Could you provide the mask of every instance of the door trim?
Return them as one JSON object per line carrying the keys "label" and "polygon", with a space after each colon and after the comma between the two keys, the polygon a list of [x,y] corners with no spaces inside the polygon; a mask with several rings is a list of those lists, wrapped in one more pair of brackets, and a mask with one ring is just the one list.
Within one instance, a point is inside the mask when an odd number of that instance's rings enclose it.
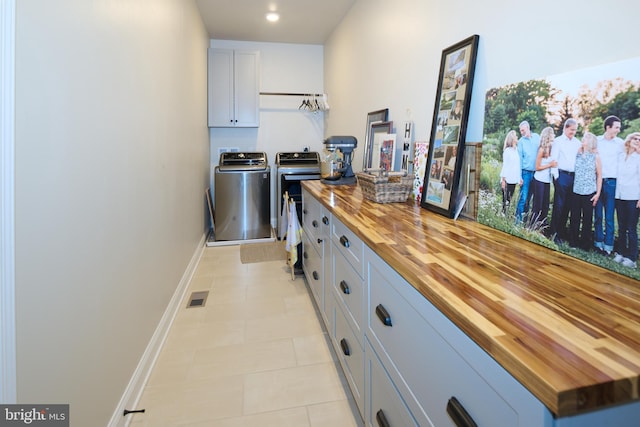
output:
{"label": "door trim", "polygon": [[17,399],[16,372],[15,272],[15,42],[16,0],[2,0],[0,8],[0,91],[3,95],[0,102],[0,295],[0,402],[7,404],[16,403]]}

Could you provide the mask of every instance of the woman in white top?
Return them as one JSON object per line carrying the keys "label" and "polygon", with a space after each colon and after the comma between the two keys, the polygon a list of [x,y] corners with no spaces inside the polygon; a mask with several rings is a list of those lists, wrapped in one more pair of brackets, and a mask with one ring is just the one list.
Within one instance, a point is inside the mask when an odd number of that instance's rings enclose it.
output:
{"label": "woman in white top", "polygon": [[517,150],[518,139],[515,131],[511,130],[507,134],[505,138],[503,150],[503,160],[502,169],[500,173],[503,199],[503,213],[506,213],[517,184],[521,185],[523,181],[521,174],[520,159]]}
{"label": "woman in white top", "polygon": [[532,221],[544,232],[548,226],[547,219],[549,210],[551,174],[552,168],[557,168],[557,161],[551,157],[551,152],[552,146],[555,136],[553,128],[547,127],[542,130],[540,137],[540,143],[535,164],[536,170],[534,174],[533,189],[533,214]]}
{"label": "woman in white top", "polygon": [[640,132],[634,132],[627,136],[624,145],[624,152],[618,156],[618,171],[615,196],[615,200],[618,223],[619,251],[614,260],[629,268],[636,268],[638,256],[638,236],[637,229],[640,213]]}
{"label": "woman in white top", "polygon": [[602,170],[601,161],[597,149],[598,139],[593,133],[585,132],[581,147],[578,152],[575,163],[575,170],[570,209],[570,231],[569,245],[587,250],[592,246],[592,235],[593,212],[601,193],[602,181]]}

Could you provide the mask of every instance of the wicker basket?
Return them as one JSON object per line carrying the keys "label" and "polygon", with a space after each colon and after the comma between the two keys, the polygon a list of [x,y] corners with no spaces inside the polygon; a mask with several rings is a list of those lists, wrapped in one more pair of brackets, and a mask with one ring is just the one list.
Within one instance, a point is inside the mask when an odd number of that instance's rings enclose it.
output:
{"label": "wicker basket", "polygon": [[369,200],[379,203],[404,202],[406,201],[412,189],[414,178],[402,172],[392,172],[365,170],[365,171],[356,173],[358,183],[362,191],[364,197]]}

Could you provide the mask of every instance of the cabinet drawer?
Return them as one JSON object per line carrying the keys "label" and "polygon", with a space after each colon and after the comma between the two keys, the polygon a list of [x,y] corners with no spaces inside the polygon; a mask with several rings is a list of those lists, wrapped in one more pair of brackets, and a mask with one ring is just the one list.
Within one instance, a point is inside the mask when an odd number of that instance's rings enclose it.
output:
{"label": "cabinet drawer", "polygon": [[[505,425],[512,426],[519,426],[518,415],[506,401],[451,346],[425,318],[420,315],[394,287],[411,286],[387,265],[379,267],[370,263],[370,298],[368,308],[369,331],[373,347],[380,350],[382,359],[386,355],[403,381],[415,397],[415,401],[407,403],[415,415],[424,412],[435,426],[454,426],[446,410],[448,401],[454,396],[479,426]],[[386,319],[391,326],[385,325],[381,319]]]}
{"label": "cabinet drawer", "polygon": [[347,263],[342,255],[333,253],[334,270],[333,287],[338,302],[345,307],[345,313],[353,329],[356,333],[360,345],[363,345],[364,323],[363,319],[364,305],[364,280],[360,278],[351,265]]}
{"label": "cabinet drawer", "polygon": [[330,222],[329,215],[319,201],[312,197],[303,189],[303,212],[302,227],[309,235],[310,240],[317,242],[317,238],[323,240],[329,236],[329,228]]}
{"label": "cabinet drawer", "polygon": [[360,277],[364,277],[363,252],[364,244],[355,234],[334,217],[331,223],[331,230],[332,228],[331,238],[337,251],[346,259],[349,264],[353,267]]}
{"label": "cabinet drawer", "polygon": [[337,354],[354,397],[362,416],[364,416],[364,353],[360,342],[356,339],[356,335],[349,325],[345,315],[339,304],[336,304],[335,311],[335,329],[334,344]]}
{"label": "cabinet drawer", "polygon": [[302,244],[303,242],[302,260],[303,268],[305,276],[314,296],[319,309],[322,311],[324,310],[324,270],[321,256],[316,249],[310,242],[306,233],[303,233]]}
{"label": "cabinet drawer", "polygon": [[389,427],[406,427],[419,425],[414,419],[388,374],[381,363],[371,346],[366,341],[365,346],[365,356],[366,376],[369,380],[367,386],[368,397],[366,402],[365,415],[365,422],[368,427],[377,427],[384,426],[384,420]]}

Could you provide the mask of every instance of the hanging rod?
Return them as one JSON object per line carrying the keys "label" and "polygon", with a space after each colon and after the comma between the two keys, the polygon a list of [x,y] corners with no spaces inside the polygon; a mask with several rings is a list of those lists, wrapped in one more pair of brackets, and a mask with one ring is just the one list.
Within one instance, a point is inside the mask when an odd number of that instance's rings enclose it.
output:
{"label": "hanging rod", "polygon": [[320,97],[324,95],[325,94],[320,94],[300,93],[294,93],[274,92],[261,92],[258,94],[262,95],[273,96],[273,95],[278,96],[313,96]]}

